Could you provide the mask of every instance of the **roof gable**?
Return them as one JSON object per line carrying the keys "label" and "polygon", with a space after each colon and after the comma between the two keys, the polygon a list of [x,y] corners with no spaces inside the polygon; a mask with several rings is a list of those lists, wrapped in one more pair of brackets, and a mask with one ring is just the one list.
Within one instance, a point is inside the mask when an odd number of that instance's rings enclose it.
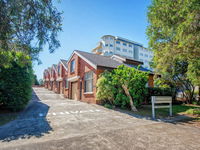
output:
{"label": "roof gable", "polygon": [[67,60],[61,59],[60,60],[61,65],[62,64],[66,71],[68,70],[68,67],[67,62],[68,64]]}
{"label": "roof gable", "polygon": [[77,51],[75,51],[77,55],[78,55],[91,65],[96,69],[98,68],[96,67],[103,67],[112,68],[116,68],[120,65],[121,65],[123,64],[119,62],[115,60],[114,60],[109,57],[104,56],[95,54],[94,53],[90,53],[76,50]]}
{"label": "roof gable", "polygon": [[56,73],[58,73],[57,67],[58,67],[55,63],[54,65],[53,63],[52,68],[55,72]]}

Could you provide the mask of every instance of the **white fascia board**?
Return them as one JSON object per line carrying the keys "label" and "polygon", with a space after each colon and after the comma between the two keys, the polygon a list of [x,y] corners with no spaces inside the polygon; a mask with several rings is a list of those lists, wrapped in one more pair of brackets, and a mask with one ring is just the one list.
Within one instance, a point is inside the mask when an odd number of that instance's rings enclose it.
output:
{"label": "white fascia board", "polygon": [[115,57],[116,58],[123,60],[121,61],[126,61],[126,59],[116,55],[112,55],[114,56],[111,56],[111,58]]}
{"label": "white fascia board", "polygon": [[68,71],[68,70],[62,62],[60,59],[61,64],[62,64],[66,71]]}
{"label": "white fascia board", "polygon": [[80,54],[79,54],[75,49],[68,60],[69,63],[71,59],[74,54],[76,54],[90,65],[95,69],[97,69],[97,65],[93,63]]}

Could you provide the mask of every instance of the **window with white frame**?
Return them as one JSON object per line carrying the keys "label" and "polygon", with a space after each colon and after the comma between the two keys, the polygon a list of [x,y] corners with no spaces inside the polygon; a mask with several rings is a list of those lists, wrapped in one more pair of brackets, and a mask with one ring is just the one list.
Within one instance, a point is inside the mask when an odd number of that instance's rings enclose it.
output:
{"label": "window with white frame", "polygon": [[70,66],[70,72],[74,72],[75,70],[75,60],[72,60]]}
{"label": "window with white frame", "polygon": [[87,92],[85,93],[89,92],[93,92],[93,71],[91,71],[86,73],[85,72],[84,81],[84,92]]}
{"label": "window with white frame", "polygon": [[60,75],[61,74],[60,69],[60,65],[58,65],[58,74]]}

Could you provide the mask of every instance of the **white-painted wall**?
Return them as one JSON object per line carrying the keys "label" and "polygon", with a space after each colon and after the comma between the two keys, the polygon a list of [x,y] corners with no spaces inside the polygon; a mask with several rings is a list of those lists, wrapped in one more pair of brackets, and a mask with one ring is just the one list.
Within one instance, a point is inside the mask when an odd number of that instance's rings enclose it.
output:
{"label": "white-painted wall", "polygon": [[151,69],[149,63],[152,60],[153,56],[153,52],[150,51],[143,47],[142,44],[137,43],[130,40],[119,37],[117,37],[110,35],[106,35],[102,37],[100,42],[102,43],[102,49],[101,47],[102,55],[108,56],[112,56],[110,55],[116,54],[124,56],[135,59],[136,60],[142,61],[145,64],[142,66],[148,69]]}

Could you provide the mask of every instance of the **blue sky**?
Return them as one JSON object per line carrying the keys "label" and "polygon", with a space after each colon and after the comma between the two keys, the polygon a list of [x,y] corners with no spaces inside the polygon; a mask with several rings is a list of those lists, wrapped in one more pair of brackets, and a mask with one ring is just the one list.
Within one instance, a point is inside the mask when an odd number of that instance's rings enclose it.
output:
{"label": "blue sky", "polygon": [[148,42],[146,34],[145,35],[147,24],[147,8],[151,2],[150,0],[61,0],[61,2],[55,4],[59,11],[64,11],[62,16],[63,20],[63,31],[59,34],[59,38],[61,45],[55,52],[50,54],[47,48],[40,54],[40,59],[42,62],[41,66],[34,63],[34,71],[40,80],[43,76],[43,70],[51,66],[58,63],[60,59],[68,59],[73,51],[74,49],[90,52],[92,48],[94,48],[99,40],[100,40],[101,36],[109,34],[110,35],[120,36],[138,42],[142,44],[146,47],[148,46]]}

